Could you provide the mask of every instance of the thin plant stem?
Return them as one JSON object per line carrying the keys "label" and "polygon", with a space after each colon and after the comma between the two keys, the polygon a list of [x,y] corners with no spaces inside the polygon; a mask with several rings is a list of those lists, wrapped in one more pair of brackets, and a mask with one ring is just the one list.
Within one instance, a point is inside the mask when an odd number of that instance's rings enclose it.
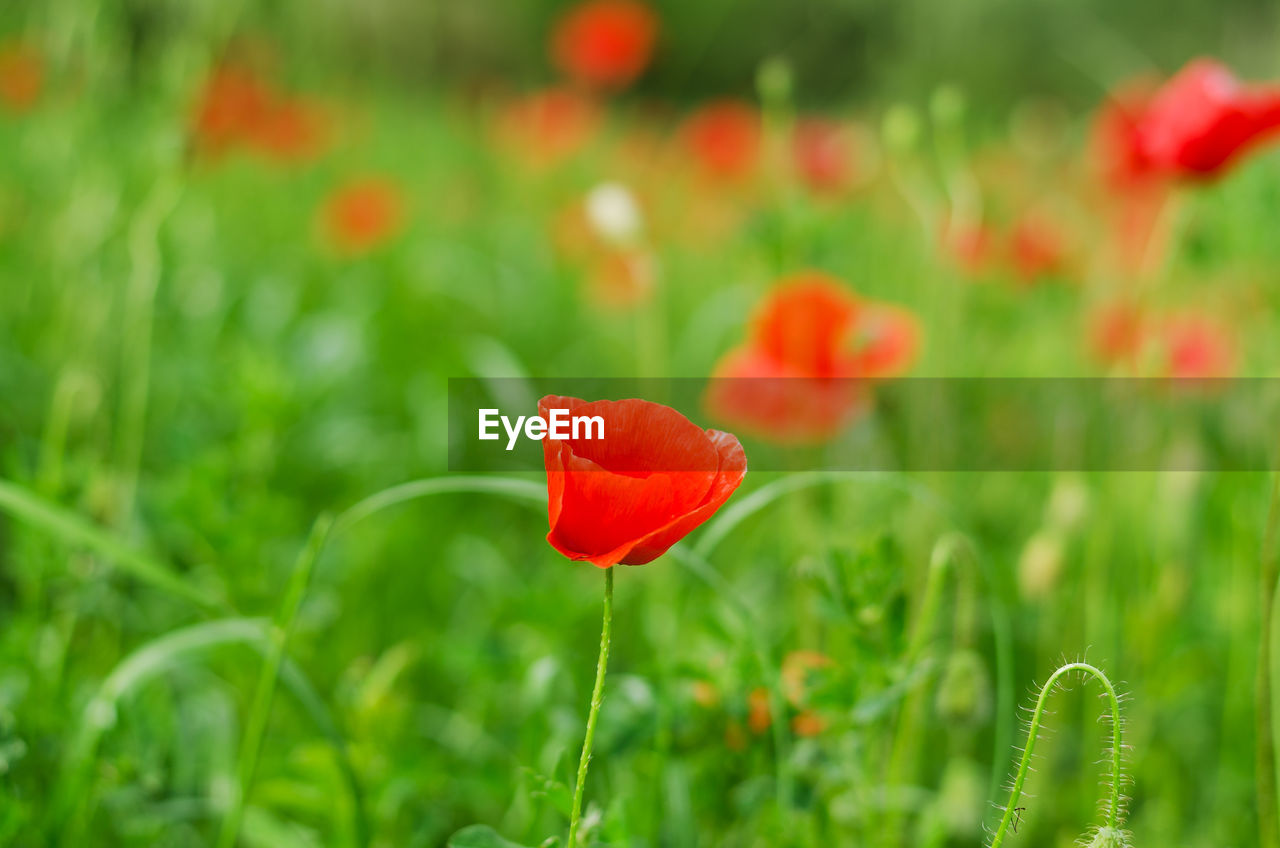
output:
{"label": "thin plant stem", "polygon": [[1085,662],[1066,663],[1055,670],[1042,687],[1028,727],[1028,737],[1001,821],[988,848],[999,848],[1020,809],[1019,805],[1034,752],[1037,738],[1043,722],[1047,699],[1060,679],[1071,672],[1082,672],[1096,679],[1105,690],[1112,724],[1112,736],[1110,750],[1111,777],[1108,797],[1104,801],[1106,812],[1106,828],[1115,831],[1119,829],[1122,817],[1121,788],[1123,777],[1122,750],[1122,729],[1119,698],[1111,682],[1101,670]]}
{"label": "thin plant stem", "polygon": [[217,844],[221,848],[231,848],[236,844],[243,815],[245,801],[254,777],[264,738],[276,687],[287,652],[288,642],[318,558],[333,523],[329,515],[321,515],[316,521],[307,542],[297,560],[272,632],[271,648],[264,658],[241,744],[236,783],[227,813],[223,819]]}
{"label": "thin plant stem", "polygon": [[116,505],[116,518],[121,521],[128,518],[133,508],[144,441],[150,383],[155,300],[162,272],[160,231],[180,198],[180,183],[172,176],[159,177],[130,225],[128,244],[132,266],[127,285],[121,335],[122,357],[126,365],[122,382],[118,439],[118,461],[121,477],[120,491]]}
{"label": "thin plant stem", "polygon": [[611,634],[614,575],[614,567],[605,569],[605,582],[601,639],[595,680],[573,798],[567,844],[567,848],[574,848],[580,823],[585,784],[597,720],[603,697],[603,687],[606,674]]}
{"label": "thin plant stem", "polygon": [[[903,661],[908,673],[912,675],[921,663],[928,662],[929,666],[917,686],[913,688],[904,700],[892,742],[885,785],[891,790],[900,786],[913,775],[918,757],[919,724],[923,721],[925,684],[934,671],[933,658],[924,656],[936,630],[948,576],[954,572],[964,544],[958,537],[946,536],[936,544],[931,555],[922,601]],[[901,812],[893,809],[888,815],[886,825],[886,844],[899,845],[903,822]]]}
{"label": "thin plant stem", "polygon": [[1276,745],[1274,729],[1274,698],[1272,669],[1273,647],[1273,627],[1277,582],[1280,577],[1276,554],[1277,528],[1280,524],[1280,472],[1274,476],[1262,547],[1260,569],[1260,624],[1258,660],[1256,674],[1255,720],[1256,724],[1256,783],[1260,848],[1276,848],[1280,843],[1280,814],[1277,807]]}

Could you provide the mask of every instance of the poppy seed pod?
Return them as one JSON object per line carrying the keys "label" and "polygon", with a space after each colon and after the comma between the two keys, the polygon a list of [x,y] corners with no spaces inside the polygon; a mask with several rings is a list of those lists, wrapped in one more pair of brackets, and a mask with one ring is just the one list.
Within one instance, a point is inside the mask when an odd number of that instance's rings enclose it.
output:
{"label": "poppy seed pod", "polygon": [[1031,537],[1024,548],[1018,564],[1018,585],[1021,597],[1028,600],[1041,600],[1047,597],[1057,585],[1062,573],[1064,562],[1063,541],[1058,533],[1042,530]]}

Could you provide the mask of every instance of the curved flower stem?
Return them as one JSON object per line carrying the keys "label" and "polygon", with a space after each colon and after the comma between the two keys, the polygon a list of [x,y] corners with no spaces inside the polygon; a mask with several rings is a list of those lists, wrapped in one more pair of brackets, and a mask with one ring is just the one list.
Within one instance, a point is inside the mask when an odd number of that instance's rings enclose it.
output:
{"label": "curved flower stem", "polygon": [[602,700],[610,644],[612,613],[614,567],[605,569],[605,583],[601,640],[594,686],[573,798],[568,839],[566,848],[574,848],[580,821],[585,784],[598,715]]}
{"label": "curved flower stem", "polygon": [[1101,670],[1085,662],[1075,662],[1062,665],[1049,678],[1041,689],[1029,726],[1027,740],[1002,819],[988,848],[999,848],[1003,841],[1019,808],[1018,803],[1021,797],[1043,718],[1048,697],[1059,680],[1068,673],[1079,671],[1090,675],[1102,685],[1107,696],[1113,731],[1110,754],[1112,772],[1109,795],[1105,802],[1107,813],[1106,827],[1118,831],[1121,820],[1121,806],[1120,789],[1122,781],[1122,727],[1120,717],[1119,699],[1111,682]]}
{"label": "curved flower stem", "polygon": [[1277,810],[1276,744],[1274,730],[1274,697],[1272,672],[1273,646],[1273,628],[1277,582],[1280,577],[1276,554],[1277,528],[1280,523],[1280,472],[1274,478],[1262,548],[1260,568],[1260,591],[1261,607],[1258,661],[1256,673],[1255,719],[1256,725],[1256,781],[1260,848],[1276,848],[1280,843],[1280,815]]}

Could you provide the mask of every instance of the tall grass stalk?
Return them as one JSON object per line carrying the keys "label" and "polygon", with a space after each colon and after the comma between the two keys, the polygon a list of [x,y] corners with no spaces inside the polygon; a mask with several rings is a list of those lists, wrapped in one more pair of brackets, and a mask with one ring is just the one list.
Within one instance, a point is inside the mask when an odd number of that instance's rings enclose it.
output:
{"label": "tall grass stalk", "polygon": [[1260,604],[1259,645],[1256,678],[1255,728],[1256,736],[1256,783],[1260,848],[1276,848],[1280,843],[1280,815],[1278,811],[1275,732],[1274,725],[1274,683],[1272,667],[1274,652],[1274,619],[1277,584],[1280,579],[1276,548],[1278,528],[1280,524],[1280,472],[1274,475],[1260,561]]}
{"label": "tall grass stalk", "polygon": [[291,635],[317,561],[334,521],[327,515],[321,515],[315,522],[308,539],[295,564],[281,607],[273,624],[271,646],[264,659],[246,725],[239,756],[236,785],[220,830],[217,845],[221,848],[233,848],[238,838],[246,798],[250,790],[258,762],[275,692]]}

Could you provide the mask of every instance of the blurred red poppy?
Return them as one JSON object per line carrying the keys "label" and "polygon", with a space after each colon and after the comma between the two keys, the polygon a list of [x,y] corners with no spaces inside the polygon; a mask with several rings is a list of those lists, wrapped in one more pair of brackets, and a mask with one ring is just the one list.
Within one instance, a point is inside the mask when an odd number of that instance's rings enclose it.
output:
{"label": "blurred red poppy", "polygon": [[645,300],[653,290],[656,276],[655,259],[652,254],[642,248],[618,247],[606,247],[595,253],[588,268],[587,281],[592,298],[602,305],[614,308],[632,306]]}
{"label": "blurred red poppy", "polygon": [[326,231],[336,246],[343,251],[355,253],[367,251],[389,239],[400,227],[403,217],[403,206],[400,194],[391,182],[376,178],[364,178],[349,182],[336,190],[325,203],[323,214]]}
{"label": "blurred red poppy", "polygon": [[548,89],[525,95],[506,104],[498,117],[497,130],[501,142],[517,156],[536,166],[553,165],[579,152],[595,133],[600,121],[600,110],[593,101],[568,89]]}
{"label": "blurred red poppy", "polygon": [[270,112],[274,95],[267,84],[246,69],[224,66],[214,71],[198,96],[193,119],[193,131],[197,143],[204,152],[216,154],[222,153],[251,139]]}
{"label": "blurred red poppy", "polygon": [[1171,317],[1160,330],[1163,374],[1171,378],[1191,380],[1230,377],[1235,365],[1235,347],[1229,329],[1208,318],[1196,314]]}
{"label": "blurred red poppy", "polygon": [[1009,239],[1009,254],[1013,271],[1025,282],[1032,282],[1042,277],[1062,272],[1066,258],[1066,250],[1061,232],[1045,217],[1031,213],[1022,215],[1015,223]]}
{"label": "blurred red poppy", "polygon": [[1147,323],[1145,318],[1135,306],[1124,302],[1106,305],[1095,312],[1091,319],[1090,340],[1092,351],[1104,364],[1131,366],[1135,365],[1146,335]]}
{"label": "blurred red poppy", "polygon": [[1209,178],[1222,174],[1244,154],[1275,134],[1280,127],[1280,86],[1249,88],[1240,83],[1227,67],[1213,60],[1201,58],[1188,64],[1156,93],[1142,115],[1137,130],[1140,155],[1165,174],[1182,177]]}
{"label": "blurred red poppy", "polygon": [[838,123],[818,118],[809,118],[798,121],[792,136],[792,155],[798,175],[807,187],[816,192],[838,193],[849,188],[856,176],[857,161],[853,135],[848,128]]}
{"label": "blurred red poppy", "polygon": [[43,86],[44,70],[42,58],[33,48],[18,42],[11,42],[0,47],[0,101],[11,111],[22,112],[31,108],[39,98]]}
{"label": "blurred red poppy", "polygon": [[960,270],[969,275],[980,275],[990,270],[995,260],[998,234],[990,227],[983,223],[965,224],[949,221],[944,223],[939,239],[943,253],[958,266]]}
{"label": "blurred red poppy", "polygon": [[279,161],[300,161],[314,158],[323,148],[325,129],[323,116],[318,108],[299,98],[277,100],[259,119],[250,130],[251,140],[257,149]]}
{"label": "blurred red poppy", "polygon": [[864,409],[869,400],[870,380],[895,376],[909,368],[919,346],[919,328],[913,316],[900,308],[858,299],[827,274],[806,271],[784,279],[762,305],[749,332],[746,343],[725,355],[715,368],[704,399],[707,408],[719,418],[773,441],[787,443],[819,442],[833,437]]}
{"label": "blurred red poppy", "polygon": [[762,134],[760,117],[756,109],[745,103],[731,100],[721,100],[705,105],[686,119],[681,131],[683,142],[696,167],[703,176],[719,181],[730,182],[744,180],[755,170],[760,156]]}
{"label": "blurred red poppy", "polygon": [[1092,153],[1099,173],[1106,185],[1114,191],[1123,193],[1148,183],[1157,175],[1155,166],[1148,155],[1142,137],[1143,121],[1157,87],[1156,83],[1145,77],[1124,84],[1109,94],[1095,116],[1092,131]]}
{"label": "blurred red poppy", "polygon": [[554,62],[561,70],[579,83],[606,89],[622,88],[634,81],[649,66],[658,32],[658,21],[652,9],[637,0],[589,0],[570,9],[557,23],[552,36],[551,51]]}
{"label": "blurred red poppy", "polygon": [[603,438],[545,439],[543,443],[549,495],[549,543],[568,558],[606,568],[619,564],[640,565],[654,560],[716,512],[740,484],[747,470],[747,459],[739,442],[732,434],[698,427],[672,408],[639,399],[588,402],[572,397],[546,396],[539,401],[539,414],[546,420],[553,409],[566,409],[571,416],[600,416],[603,420]]}

